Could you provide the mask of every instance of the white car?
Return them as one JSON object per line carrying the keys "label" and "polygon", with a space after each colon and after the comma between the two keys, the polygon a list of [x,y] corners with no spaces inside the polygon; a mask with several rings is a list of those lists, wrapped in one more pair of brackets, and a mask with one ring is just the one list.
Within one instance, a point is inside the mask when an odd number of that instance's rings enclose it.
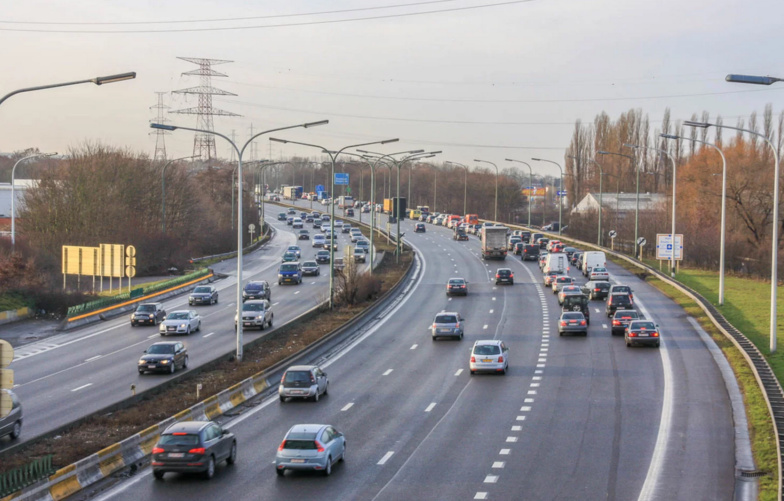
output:
{"label": "white car", "polygon": [[325,235],[317,234],[318,235],[314,235],[312,242],[312,247],[323,248],[326,243],[326,239]]}
{"label": "white car", "polygon": [[361,249],[366,253],[370,253],[369,252],[370,245],[368,241],[363,239],[358,239],[356,243],[356,248]]}
{"label": "white car", "polygon": [[350,234],[351,236],[351,242],[354,243],[361,239],[364,239],[364,235],[362,234],[361,230],[357,228],[358,229],[352,229]]}
{"label": "white car", "polygon": [[334,224],[335,228],[341,228],[342,230],[343,222],[341,220],[336,220]]}
{"label": "white car", "polygon": [[606,268],[600,267],[593,267],[589,274],[589,280],[593,281],[596,280],[605,280],[609,281],[609,273]]}
{"label": "white car", "polygon": [[188,335],[192,332],[200,331],[201,325],[201,319],[198,313],[194,310],[178,310],[170,313],[166,316],[164,321],[160,325],[159,330],[160,336],[165,336],[169,334],[184,334]]}
{"label": "white car", "polygon": [[469,364],[470,374],[473,375],[479,372],[488,372],[505,374],[509,366],[509,349],[502,340],[480,340],[475,342],[471,350],[470,362]]}

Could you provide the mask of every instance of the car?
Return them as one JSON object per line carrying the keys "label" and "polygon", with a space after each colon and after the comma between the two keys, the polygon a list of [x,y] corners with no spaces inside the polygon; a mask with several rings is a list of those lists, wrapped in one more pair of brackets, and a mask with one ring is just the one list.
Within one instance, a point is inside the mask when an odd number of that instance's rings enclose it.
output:
{"label": "car", "polygon": [[559,305],[563,305],[563,303],[565,296],[570,295],[578,294],[582,295],[581,287],[574,285],[564,285],[558,293],[558,301]]}
{"label": "car", "polygon": [[558,294],[563,287],[569,285],[573,285],[575,282],[573,278],[567,275],[559,275],[554,278],[551,283],[551,287],[553,294]]}
{"label": "car", "polygon": [[364,263],[366,262],[366,254],[363,249],[357,248],[356,247],[353,249],[353,253],[352,257],[353,261],[359,263],[359,262]]}
{"label": "car", "polygon": [[279,447],[275,459],[275,470],[278,476],[284,476],[286,470],[318,471],[323,472],[325,476],[331,475],[333,466],[336,462],[344,460],[346,449],[346,441],[344,435],[333,426],[321,424],[298,424],[289,429]]}
{"label": "car", "polygon": [[318,247],[322,248],[326,242],[326,238],[324,235],[318,234],[313,236],[312,243],[312,247]]}
{"label": "car", "polygon": [[562,250],[562,252],[566,253],[568,258],[571,260],[572,257],[575,252],[577,252],[577,249],[573,247],[569,247],[567,246]]}
{"label": "car", "polygon": [[547,242],[547,247],[546,247],[549,252],[554,252],[554,247],[561,244],[562,243],[558,240],[551,240]]}
{"label": "car", "polygon": [[287,217],[287,216],[285,212],[280,212],[282,213],[278,213],[277,218],[278,220],[282,221],[286,221]]}
{"label": "car", "polygon": [[364,235],[362,233],[359,229],[356,229],[351,231],[350,235],[350,239],[352,243],[354,243],[361,239],[364,239]]}
{"label": "car", "polygon": [[572,255],[570,259],[571,264],[575,266],[578,269],[580,269],[581,265],[583,251],[576,250]]}
{"label": "car", "polygon": [[302,270],[299,262],[285,262],[280,265],[278,272],[278,285],[282,285],[283,283],[302,284]]}
{"label": "car", "polygon": [[311,275],[320,276],[320,267],[318,263],[313,260],[309,260],[311,261],[306,261],[302,262],[301,267],[303,276],[306,275]]}
{"label": "car", "polygon": [[[267,300],[251,300],[243,303],[241,311],[243,328],[248,328],[257,327],[262,331],[267,327],[272,327],[274,316],[270,302]],[[235,313],[235,331],[237,327],[237,316]]]}
{"label": "car", "polygon": [[294,217],[292,216],[290,216],[286,218],[286,224],[289,226],[293,226]]}
{"label": "car", "polygon": [[587,321],[582,312],[565,311],[559,316],[558,327],[559,336],[563,336],[565,333],[570,334],[582,334],[586,337],[588,330]]}
{"label": "car", "polygon": [[298,257],[295,252],[287,251],[283,254],[282,259],[282,263],[294,262],[298,261]]}
{"label": "car", "polygon": [[189,305],[204,304],[218,304],[219,294],[217,288],[211,285],[201,285],[203,286],[198,286],[190,293],[188,300]]}
{"label": "car", "polygon": [[590,281],[585,284],[582,288],[582,292],[587,295],[591,300],[596,299],[606,299],[608,295],[611,285],[608,281],[602,280],[597,281]]}
{"label": "car", "polygon": [[347,208],[346,211],[345,216],[348,217],[353,217],[355,216],[354,211],[352,208]]}
{"label": "car", "polygon": [[345,268],[344,259],[341,257],[334,257],[334,259],[333,266],[335,271],[341,271]]}
{"label": "car", "polygon": [[608,318],[612,317],[617,309],[633,309],[633,301],[628,294],[622,293],[618,293],[616,294],[608,295],[606,303],[606,313]]}
{"label": "car", "polygon": [[463,278],[450,278],[446,285],[446,296],[459,295],[468,295],[468,281]]}
{"label": "car", "polygon": [[343,225],[342,228],[341,232],[350,234],[352,227],[352,225],[347,223]]}
{"label": "car", "polygon": [[371,209],[370,205],[366,205],[362,207],[361,212],[364,213],[368,213],[372,210]]}
{"label": "car", "polygon": [[268,282],[264,280],[258,281],[249,281],[243,289],[242,296],[243,301],[255,299],[262,299],[271,300],[271,289]]}
{"label": "car", "polygon": [[158,342],[151,345],[144,351],[137,364],[138,374],[143,374],[147,372],[164,372],[172,374],[179,368],[187,369],[189,361],[187,349],[183,343],[179,341],[168,341],[164,342]]}
{"label": "car", "polygon": [[656,347],[660,346],[660,334],[659,326],[652,321],[648,320],[633,320],[624,331],[624,335],[626,346],[630,347],[634,344],[651,344]]}
{"label": "car", "polygon": [[633,291],[630,286],[626,285],[622,285],[614,285],[610,286],[608,294],[620,293],[624,293],[628,294],[631,299],[634,300]]}
{"label": "car", "polygon": [[523,249],[521,255],[521,259],[524,261],[533,260],[535,261],[539,259],[540,251],[539,246],[531,244],[526,244]]}
{"label": "car", "polygon": [[358,239],[355,244],[356,247],[362,249],[365,253],[369,253],[370,245],[368,241],[363,239]]}
{"label": "car", "polygon": [[461,230],[456,230],[453,235],[453,239],[457,241],[465,241],[470,240],[468,236],[465,232]]}
{"label": "car", "polygon": [[440,337],[451,337],[456,338],[459,340],[463,338],[464,332],[461,323],[465,319],[457,312],[452,312],[442,311],[436,314],[430,329],[431,336],[434,341]]}
{"label": "car", "polygon": [[320,229],[322,225],[322,221],[320,219],[317,218],[313,220],[313,226],[315,230],[317,228]]}
{"label": "car", "polygon": [[496,271],[495,277],[495,284],[498,285],[502,283],[507,283],[510,285],[514,285],[514,275],[513,271],[509,268],[501,268]]}
{"label": "car", "polygon": [[131,326],[134,327],[138,325],[157,325],[166,317],[166,312],[162,304],[158,302],[153,303],[141,303],[130,317]]}
{"label": "car", "polygon": [[334,222],[334,226],[337,230],[338,228],[342,229],[343,223],[343,221],[341,220],[337,220]]}
{"label": "car", "polygon": [[529,243],[537,244],[538,246],[538,239],[544,237],[544,234],[540,233],[533,233],[530,238],[530,242]]}
{"label": "car", "polygon": [[326,239],[323,246],[324,249],[329,250],[331,245],[336,252],[338,249],[338,244],[337,240],[333,241],[330,239]]}
{"label": "car", "polygon": [[303,211],[299,213],[300,218],[304,219],[308,217],[308,213]]}
{"label": "car", "polygon": [[168,314],[160,325],[159,332],[161,336],[172,334],[183,334],[188,335],[192,332],[196,332],[201,330],[201,319],[198,313],[194,310],[177,310]]}
{"label": "car", "polygon": [[325,222],[331,221],[330,220],[330,215],[326,214],[324,214],[321,216],[321,220]]}
{"label": "car", "polygon": [[520,235],[524,244],[529,244],[531,240],[531,232],[527,231],[522,231],[521,230]]}
{"label": "car", "polygon": [[309,231],[305,229],[301,229],[303,230],[300,230],[298,236],[298,240],[309,240],[310,238]]}
{"label": "car", "polygon": [[545,237],[541,237],[535,242],[537,242],[541,249],[550,250],[546,248],[549,242],[549,239]]}
{"label": "car", "polygon": [[546,287],[550,287],[552,286],[552,282],[556,276],[563,276],[564,274],[565,273],[559,270],[553,270],[544,275],[543,282]]}
{"label": "car", "polygon": [[568,294],[563,296],[562,306],[562,311],[580,312],[584,315],[587,325],[590,326],[590,301],[586,295],[582,294]]}
{"label": "car", "polygon": [[292,215],[296,215],[296,210],[292,208],[290,208],[287,210],[287,214]]}
{"label": "car", "polygon": [[236,438],[230,431],[211,421],[183,421],[171,425],[163,431],[152,451],[151,464],[153,476],[157,480],[162,480],[166,472],[189,473],[200,473],[208,480],[214,476],[216,465],[225,459],[227,465],[235,465],[237,458],[237,447]]}
{"label": "car", "polygon": [[300,217],[295,217],[292,221],[292,229],[299,229],[303,228],[303,221]]}
{"label": "car", "polygon": [[515,244],[520,243],[522,243],[522,238],[514,235],[509,238],[508,243],[507,250],[510,251],[514,251],[515,245]]}
{"label": "car", "polygon": [[645,316],[635,310],[617,310],[612,317],[611,330],[611,335],[619,335],[624,333],[631,321],[645,319]]}
{"label": "car", "polygon": [[322,250],[318,251],[315,258],[318,263],[329,263],[330,261],[330,252],[327,250]]}
{"label": "car", "polygon": [[606,268],[602,267],[595,267],[591,269],[588,275],[589,280],[593,281],[598,280],[609,280],[609,273]]}
{"label": "car", "polygon": [[522,242],[516,242],[513,249],[512,250],[513,255],[522,255],[525,244]]}
{"label": "car", "polygon": [[424,223],[416,223],[414,231],[416,233],[422,232],[422,233],[426,232],[426,227]]}
{"label": "car", "polygon": [[301,257],[301,248],[298,246],[289,246],[287,249],[288,252],[292,252],[295,253],[296,257],[299,258]]}
{"label": "car", "polygon": [[8,414],[0,418],[0,437],[9,436],[11,440],[17,439],[21,434],[23,419],[23,413],[21,401],[15,393],[9,389],[0,390],[3,394],[0,398],[2,398],[10,400],[10,410]]}
{"label": "car", "polygon": [[547,257],[549,254],[547,252],[540,249],[540,253],[538,259],[538,264],[539,268],[543,271],[546,263]]}
{"label": "car", "polygon": [[310,215],[309,215],[305,217],[305,223],[311,223],[311,225],[314,221],[314,217]]}
{"label": "car", "polygon": [[469,370],[471,375],[481,372],[488,372],[499,373],[503,375],[507,372],[509,365],[509,349],[502,340],[480,340],[475,342],[471,349],[469,364]]}
{"label": "car", "polygon": [[326,235],[332,233],[334,233],[331,226],[327,224],[322,224],[321,229],[322,232]]}
{"label": "car", "polygon": [[317,403],[320,396],[328,394],[328,387],[329,381],[326,373],[321,370],[317,365],[299,365],[287,368],[281,378],[278,388],[279,398],[281,402],[285,402],[289,399],[299,398],[307,400],[310,399]]}

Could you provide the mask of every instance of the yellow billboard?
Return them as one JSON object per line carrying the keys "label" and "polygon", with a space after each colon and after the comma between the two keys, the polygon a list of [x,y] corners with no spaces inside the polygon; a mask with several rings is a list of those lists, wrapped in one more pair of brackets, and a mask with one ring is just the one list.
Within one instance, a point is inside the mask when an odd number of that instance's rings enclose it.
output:
{"label": "yellow billboard", "polygon": [[68,274],[94,276],[100,275],[100,262],[99,249],[95,247],[69,246],[62,246],[62,274]]}
{"label": "yellow billboard", "polygon": [[522,194],[526,196],[545,196],[546,192],[546,188],[535,187],[533,188],[527,187],[522,189]]}
{"label": "yellow billboard", "polygon": [[125,267],[124,262],[125,254],[124,245],[120,244],[99,244],[101,263],[101,268],[100,276],[109,277],[119,277],[121,278],[125,276],[124,271]]}

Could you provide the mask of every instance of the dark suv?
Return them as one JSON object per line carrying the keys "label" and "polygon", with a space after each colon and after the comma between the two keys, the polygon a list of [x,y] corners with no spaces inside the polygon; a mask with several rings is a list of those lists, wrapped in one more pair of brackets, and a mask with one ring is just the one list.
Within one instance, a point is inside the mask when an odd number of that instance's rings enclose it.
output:
{"label": "dark suv", "polygon": [[526,244],[522,251],[521,256],[523,261],[531,260],[535,261],[539,258],[540,252],[540,246],[533,244]]}
{"label": "dark suv", "polygon": [[588,295],[590,299],[606,299],[608,295],[611,285],[608,281],[602,280],[598,280],[596,281],[589,281],[581,288],[583,293]]}
{"label": "dark suv", "polygon": [[514,274],[511,269],[507,268],[502,268],[497,270],[495,277],[495,284],[497,285],[503,283],[507,283],[514,286]]}
{"label": "dark suv", "polygon": [[606,313],[608,318],[613,316],[617,309],[633,309],[633,302],[629,295],[624,293],[618,293],[609,295],[606,304]]}
{"label": "dark suv", "polygon": [[262,299],[271,300],[271,291],[268,281],[251,281],[247,283],[243,290],[242,296],[243,298],[243,302],[250,299]]}
{"label": "dark suv", "polygon": [[216,464],[225,459],[228,465],[232,465],[236,462],[237,446],[235,436],[227,430],[217,424],[210,421],[184,421],[170,426],[162,433],[152,452],[151,464],[154,477],[159,480],[163,479],[165,472],[200,473],[209,480],[214,475]]}
{"label": "dark suv", "polygon": [[166,312],[161,303],[145,303],[139,305],[136,310],[130,317],[131,326],[144,325],[158,325],[166,317]]}
{"label": "dark suv", "polygon": [[583,294],[570,294],[563,297],[562,310],[563,311],[582,312],[588,325],[590,325],[590,306],[588,297]]}

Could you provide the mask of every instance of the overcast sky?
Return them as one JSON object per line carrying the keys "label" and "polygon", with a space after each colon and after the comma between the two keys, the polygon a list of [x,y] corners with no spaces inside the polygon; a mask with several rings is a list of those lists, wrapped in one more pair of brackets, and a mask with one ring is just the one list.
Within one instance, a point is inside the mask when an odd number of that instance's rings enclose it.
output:
{"label": "overcast sky", "polygon": [[[238,94],[214,99],[214,106],[243,116],[215,119],[215,130],[247,140],[251,123],[256,131],[327,118],[330,125],[276,135],[337,149],[350,144],[400,137],[401,143],[377,148],[389,152],[419,148],[445,151],[437,158],[473,165],[474,157],[504,164],[504,157],[562,159],[576,118],[589,122],[602,110],[614,118],[630,108],[642,108],[656,128],[667,106],[675,119],[688,119],[693,112],[722,114],[728,124],[772,102],[776,114],[784,108],[784,83],[763,87],[725,83],[726,73],[743,73],[784,77],[783,0],[692,0],[537,0],[492,6],[503,0],[368,0],[152,1],[29,0],[3,3],[0,19],[3,70],[0,79],[0,95],[21,88],[136,70],[136,80],[97,87],[91,84],[17,95],[0,105],[0,151],[8,152],[29,147],[61,152],[89,140],[153,154],[154,140],[147,125],[154,116],[155,94],[199,85],[198,77],[181,76],[197,68],[176,56],[232,60],[215,68],[229,77],[213,79],[213,86]],[[317,150],[259,140],[259,158],[318,154]],[[181,131],[165,137],[169,158],[192,154],[193,133]],[[165,103],[175,109],[197,106],[197,97],[167,93]],[[195,127],[196,116],[168,115],[171,123]],[[229,146],[218,139],[218,156],[229,157]],[[394,6],[398,7],[326,14],[318,12]],[[385,17],[427,11],[441,11],[422,15]],[[325,22],[368,17],[384,17],[347,22]],[[218,22],[212,19],[258,17]],[[197,29],[210,31],[150,32]]]}

